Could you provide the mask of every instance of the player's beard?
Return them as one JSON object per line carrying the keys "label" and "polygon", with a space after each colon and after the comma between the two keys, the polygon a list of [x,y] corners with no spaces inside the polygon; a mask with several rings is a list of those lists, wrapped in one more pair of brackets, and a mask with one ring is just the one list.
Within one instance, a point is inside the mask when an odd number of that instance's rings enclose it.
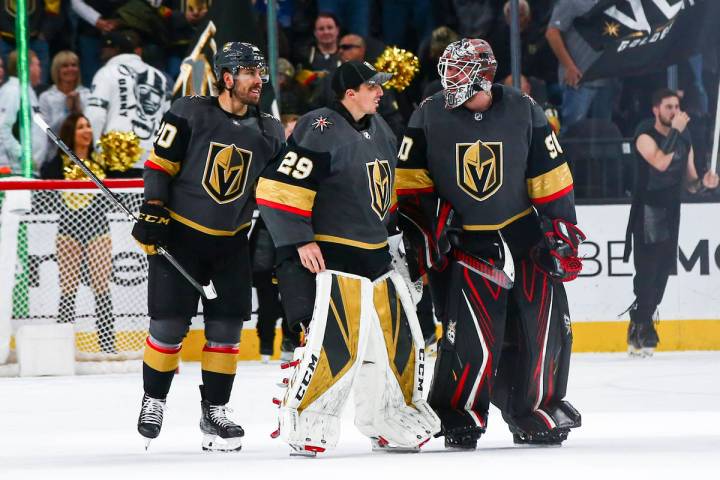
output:
{"label": "player's beard", "polygon": [[661,113],[658,118],[659,122],[664,126],[670,128],[672,124],[672,120],[674,117],[674,115],[670,115],[669,117],[664,117]]}
{"label": "player's beard", "polygon": [[240,86],[236,84],[232,91],[232,95],[246,105],[252,105],[257,106],[259,103],[260,97],[258,94],[257,99],[252,93],[251,95],[250,91],[257,88],[261,94],[262,88],[262,84],[249,86],[247,89],[243,89],[241,90]]}

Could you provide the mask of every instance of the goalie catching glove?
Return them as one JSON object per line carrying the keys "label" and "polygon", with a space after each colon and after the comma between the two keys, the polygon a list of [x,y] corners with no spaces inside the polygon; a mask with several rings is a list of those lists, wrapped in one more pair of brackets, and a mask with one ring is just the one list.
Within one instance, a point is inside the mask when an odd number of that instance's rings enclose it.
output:
{"label": "goalie catching glove", "polygon": [[157,254],[157,246],[165,245],[168,237],[168,232],[170,221],[169,211],[163,206],[144,202],[140,209],[137,221],[132,230],[132,234],[142,250],[148,255],[153,255]]}
{"label": "goalie catching glove", "polygon": [[575,225],[560,219],[553,220],[542,216],[540,224],[543,235],[543,241],[532,250],[531,254],[534,261],[540,268],[553,278],[565,282],[573,280],[578,276],[582,269],[582,261],[578,256],[578,247],[586,238],[585,234]]}

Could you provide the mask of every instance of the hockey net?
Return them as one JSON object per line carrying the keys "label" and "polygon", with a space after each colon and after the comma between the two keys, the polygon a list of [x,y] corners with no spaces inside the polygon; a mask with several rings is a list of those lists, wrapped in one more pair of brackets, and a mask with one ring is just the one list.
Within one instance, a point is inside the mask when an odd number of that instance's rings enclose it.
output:
{"label": "hockey net", "polygon": [[[138,361],[141,357],[148,326],[147,307],[147,260],[130,235],[133,223],[90,181],[56,180],[4,180],[0,180],[0,364],[11,362],[14,356],[13,333],[22,326],[56,323],[73,323],[75,332],[76,358],[79,362]],[[138,211],[143,197],[142,179],[118,179],[105,181],[130,211]],[[100,371],[123,371],[121,368],[106,367]]]}

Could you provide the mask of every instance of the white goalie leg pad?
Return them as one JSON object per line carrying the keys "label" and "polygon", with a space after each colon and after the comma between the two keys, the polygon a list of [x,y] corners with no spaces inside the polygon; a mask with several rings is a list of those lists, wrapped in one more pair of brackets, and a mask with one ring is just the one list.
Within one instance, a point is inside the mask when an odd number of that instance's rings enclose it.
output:
{"label": "white goalie leg pad", "polygon": [[424,342],[408,287],[401,276],[395,272],[390,272],[374,282],[373,310],[369,316],[369,342],[363,364],[356,380],[355,396],[356,412],[355,423],[362,433],[381,442],[389,447],[418,448],[440,430],[440,420],[423,399],[425,364]]}
{"label": "white goalie leg pad", "polygon": [[336,446],[340,433],[340,418],[351,389],[367,344],[367,323],[361,317],[366,308],[362,307],[363,298],[372,298],[372,284],[368,279],[339,272],[327,271],[316,275],[316,297],[313,315],[304,347],[296,353],[302,355],[288,383],[288,387],[279,409],[280,435],[296,451],[320,452]]}

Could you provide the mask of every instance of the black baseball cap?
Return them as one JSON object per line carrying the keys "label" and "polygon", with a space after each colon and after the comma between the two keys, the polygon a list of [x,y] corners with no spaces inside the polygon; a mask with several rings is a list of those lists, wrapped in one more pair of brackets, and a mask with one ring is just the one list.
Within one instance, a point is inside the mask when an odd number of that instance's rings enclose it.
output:
{"label": "black baseball cap", "polygon": [[353,61],[348,61],[339,66],[335,71],[332,78],[332,89],[336,94],[341,95],[348,89],[355,89],[359,88],[361,84],[365,83],[381,85],[390,80],[393,74],[384,72],[378,72],[372,65],[367,62]]}
{"label": "black baseball cap", "polygon": [[123,53],[132,53],[140,44],[140,40],[138,34],[131,30],[117,30],[107,33],[104,37],[103,47],[119,49],[118,50]]}

